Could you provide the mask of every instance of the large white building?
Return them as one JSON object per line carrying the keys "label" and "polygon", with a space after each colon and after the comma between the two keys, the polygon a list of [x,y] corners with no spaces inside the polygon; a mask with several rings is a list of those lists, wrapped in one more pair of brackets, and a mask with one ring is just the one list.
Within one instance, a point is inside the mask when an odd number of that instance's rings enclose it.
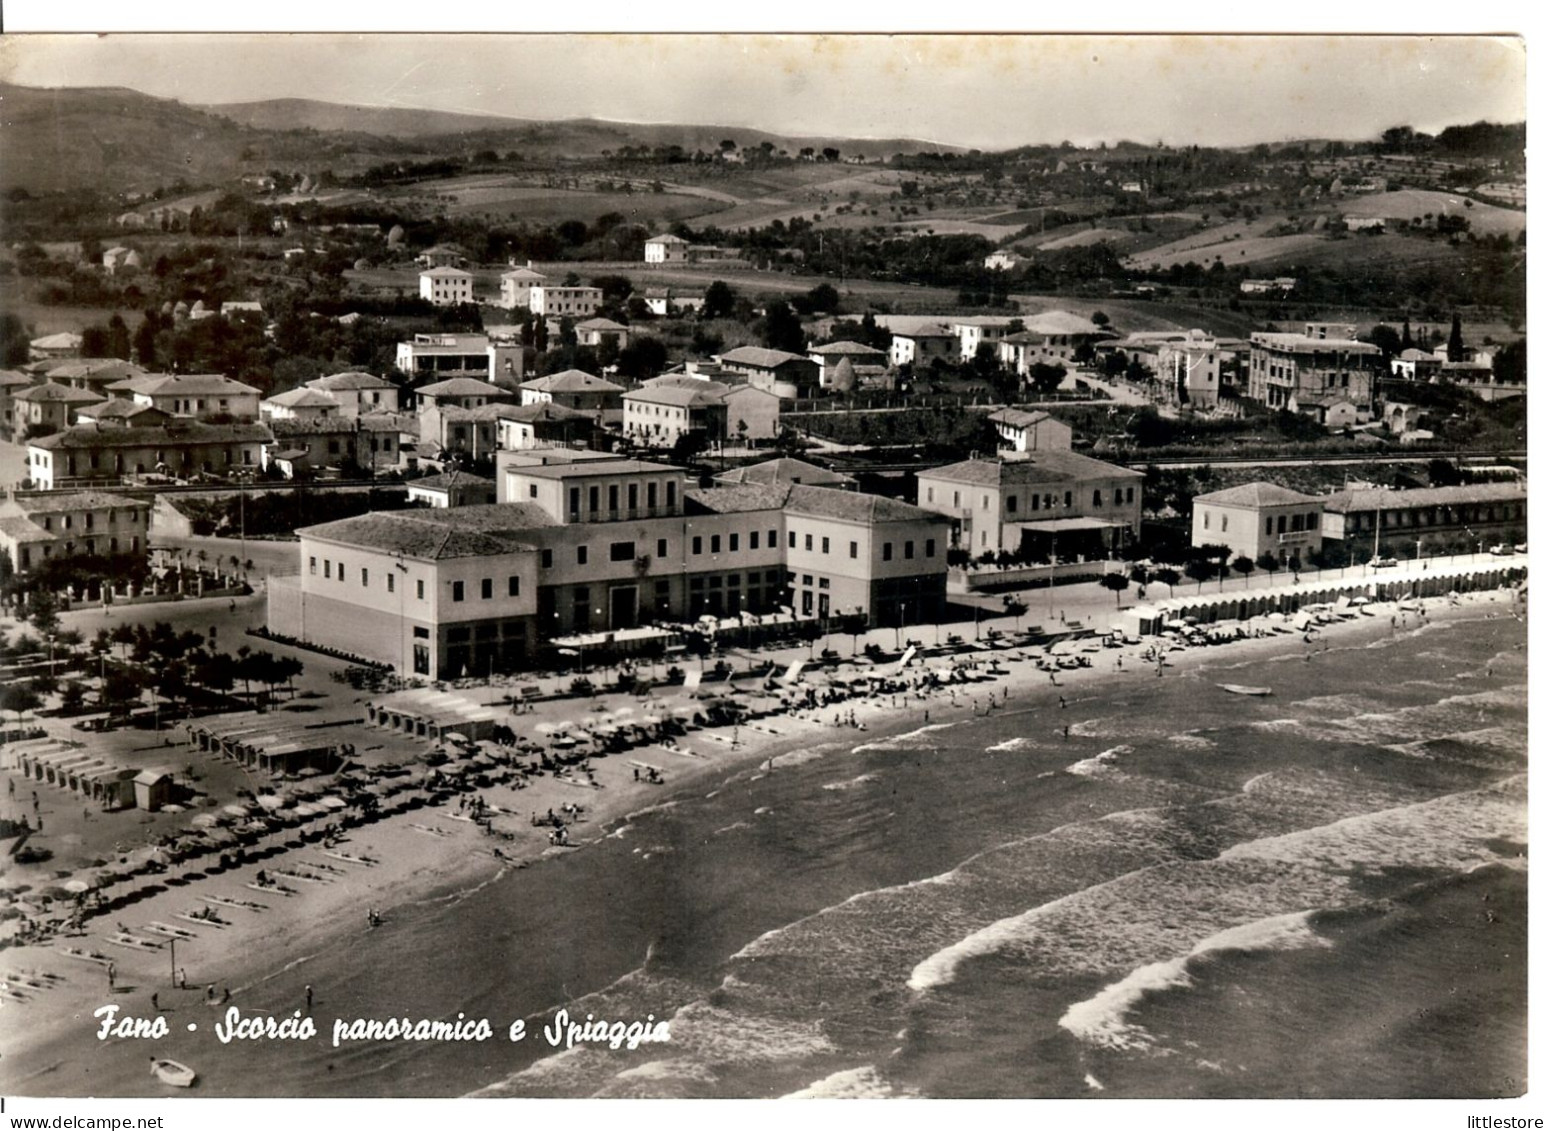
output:
{"label": "large white building", "polygon": [[602,292],[599,288],[584,286],[567,286],[544,283],[531,286],[529,294],[531,313],[547,317],[562,317],[587,318],[596,313],[602,303]]}
{"label": "large white building", "polygon": [[688,241],[671,234],[665,234],[646,240],[644,248],[645,263],[655,265],[686,262],[690,245]]}
{"label": "large white building", "polygon": [[529,267],[524,267],[506,271],[501,277],[501,294],[500,305],[507,309],[530,310],[531,293],[533,288],[546,282],[545,275]]}
{"label": "large white building", "polygon": [[420,297],[434,304],[444,306],[474,302],[474,278],[471,273],[455,267],[434,267],[419,273]]}

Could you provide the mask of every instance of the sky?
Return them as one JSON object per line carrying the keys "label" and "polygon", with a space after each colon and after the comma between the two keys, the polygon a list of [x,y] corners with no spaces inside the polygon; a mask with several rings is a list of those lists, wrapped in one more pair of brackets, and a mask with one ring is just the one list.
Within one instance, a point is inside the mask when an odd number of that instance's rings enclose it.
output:
{"label": "sky", "polygon": [[[638,35],[600,35],[164,35],[9,35],[0,41],[0,79],[31,86],[120,86],[196,104],[297,97],[351,104],[426,108],[526,118],[596,117],[614,120],[756,127],[789,136],[897,137],[986,149],[1063,141],[1233,145],[1307,137],[1363,139],[1399,123],[1432,132],[1456,122],[1525,120],[1527,95],[1524,42],[1505,36],[947,35]],[[8,4],[8,29],[18,26]]]}

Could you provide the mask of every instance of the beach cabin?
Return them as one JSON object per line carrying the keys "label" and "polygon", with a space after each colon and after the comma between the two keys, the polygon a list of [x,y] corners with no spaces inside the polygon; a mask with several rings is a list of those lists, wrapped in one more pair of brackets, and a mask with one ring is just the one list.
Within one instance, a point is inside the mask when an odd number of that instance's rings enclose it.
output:
{"label": "beach cabin", "polygon": [[136,807],[152,812],[159,810],[162,806],[174,802],[174,781],[172,775],[164,770],[147,769],[139,772],[133,779],[133,787]]}

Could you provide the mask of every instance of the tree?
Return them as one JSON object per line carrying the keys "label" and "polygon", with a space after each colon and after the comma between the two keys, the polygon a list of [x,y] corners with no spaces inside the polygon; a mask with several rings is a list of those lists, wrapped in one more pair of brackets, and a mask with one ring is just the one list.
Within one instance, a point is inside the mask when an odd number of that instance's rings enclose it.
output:
{"label": "tree", "polygon": [[114,628],[111,633],[111,642],[121,647],[121,660],[127,660],[127,649],[136,643],[136,633],[134,627],[126,623],[121,623]]}
{"label": "tree", "polygon": [[1219,575],[1218,567],[1212,559],[1200,556],[1189,559],[1185,565],[1186,576],[1197,583],[1199,595],[1204,581]]}
{"label": "tree", "polygon": [[1269,552],[1264,552],[1257,558],[1255,563],[1256,567],[1267,571],[1270,576],[1280,568],[1280,564],[1276,556]]}
{"label": "tree", "polygon": [[857,641],[859,636],[868,630],[868,617],[866,613],[859,611],[841,615],[837,622],[837,628],[841,632],[852,637],[852,652],[855,657],[857,653]]}
{"label": "tree", "polygon": [[120,667],[109,668],[101,689],[99,701],[102,706],[106,707],[111,715],[128,714],[133,705],[139,701],[141,693],[141,681],[131,669]]}
{"label": "tree", "polygon": [[1131,582],[1127,575],[1121,572],[1108,572],[1100,580],[1100,585],[1114,593],[1116,600],[1117,608],[1120,608],[1121,593],[1129,588]]}
{"label": "tree", "polygon": [[1451,362],[1458,362],[1466,360],[1466,351],[1462,335],[1460,313],[1453,313],[1452,324],[1447,344],[1447,360]]}
{"label": "tree", "polygon": [[1152,580],[1166,584],[1172,598],[1175,584],[1179,583],[1181,576],[1177,570],[1171,567],[1160,567],[1153,572]]}
{"label": "tree", "polygon": [[66,682],[61,689],[60,694],[61,698],[60,705],[62,711],[68,714],[77,712],[84,706],[86,686],[81,681],[72,679]]}
{"label": "tree", "polygon": [[1028,604],[1010,594],[1003,596],[1003,607],[1005,614],[1014,618],[1016,623],[1016,631],[1019,627],[1021,619],[1029,610]]}
{"label": "tree", "polygon": [[1091,320],[1094,325],[1103,329],[1110,324],[1110,318],[1103,310],[1097,310],[1091,315]]}
{"label": "tree", "polygon": [[1256,568],[1256,563],[1250,558],[1242,554],[1236,557],[1231,564],[1231,568],[1236,572],[1242,574],[1246,579],[1249,588],[1249,576]]}
{"label": "tree", "polygon": [[778,300],[768,305],[760,330],[762,343],[766,348],[783,350],[792,353],[800,353],[804,350],[805,339],[801,323],[787,302]]}
{"label": "tree", "polygon": [[723,280],[716,280],[707,287],[704,296],[703,317],[709,319],[727,318],[733,314],[735,297],[732,289]]}
{"label": "tree", "polygon": [[42,705],[42,697],[31,685],[18,683],[9,685],[0,690],[0,710],[16,712],[18,726],[26,712],[35,710]]}

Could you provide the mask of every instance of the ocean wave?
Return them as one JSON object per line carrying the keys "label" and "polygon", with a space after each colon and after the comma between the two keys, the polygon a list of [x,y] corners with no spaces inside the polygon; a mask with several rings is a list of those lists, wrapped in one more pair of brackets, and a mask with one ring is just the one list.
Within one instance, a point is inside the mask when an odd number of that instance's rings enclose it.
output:
{"label": "ocean wave", "polygon": [[910,1089],[896,1090],[873,1065],[857,1068],[839,1071],[813,1083],[800,1090],[780,1097],[786,1099],[880,1099],[909,1097],[916,1094]]}
{"label": "ocean wave", "polygon": [[914,743],[935,732],[952,728],[960,725],[959,721],[943,723],[929,723],[908,732],[863,743],[852,748],[853,754],[896,750]]}
{"label": "ocean wave", "polygon": [[1027,748],[1033,744],[1032,740],[1025,737],[1014,737],[987,747],[985,752],[989,753],[1019,751]]}
{"label": "ocean wave", "polygon": [[742,821],[735,821],[735,822],[717,829],[711,834],[714,836],[719,836],[725,833],[752,827],[748,822]]}
{"label": "ocean wave", "polygon": [[1196,731],[1192,731],[1179,734],[1172,735],[1166,740],[1174,745],[1191,749],[1213,749],[1218,745],[1215,741]]}
{"label": "ocean wave", "polygon": [[1065,772],[1078,776],[1091,778],[1121,776],[1115,765],[1120,756],[1132,752],[1134,747],[1126,745],[1120,745],[1106,750],[1090,758],[1073,763],[1065,767]]}
{"label": "ocean wave", "polygon": [[863,773],[851,779],[826,783],[820,787],[826,791],[847,791],[879,781],[878,775],[870,773]]}
{"label": "ocean wave", "polygon": [[1191,967],[1194,960],[1214,953],[1285,950],[1332,945],[1310,928],[1311,911],[1305,910],[1231,927],[1199,942],[1186,954],[1138,968],[1090,998],[1069,1007],[1057,1023],[1086,1044],[1118,1050],[1144,1051],[1155,1045],[1155,1038],[1144,1028],[1127,1020],[1128,1013],[1149,993],[1191,986]]}
{"label": "ocean wave", "polygon": [[[1369,809],[1320,825],[1233,844],[1211,859],[1156,862],[976,928],[915,965],[906,981],[909,988],[924,993],[954,982],[971,959],[1000,958],[1030,978],[1105,975],[1162,962],[1189,950],[1196,939],[1219,934],[1230,927],[1314,907],[1339,907],[1364,898],[1357,881],[1401,865],[1461,873],[1486,863],[1504,862],[1488,843],[1495,837],[1526,840],[1524,777],[1485,789],[1377,811]],[[1317,776],[1272,790],[1267,782],[1252,794],[1239,795],[1240,803],[1262,806],[1257,822],[1276,819],[1281,808],[1344,803]],[[1214,805],[1233,816],[1237,802],[1225,798]],[[1354,806],[1371,806],[1383,793],[1353,799]]]}

